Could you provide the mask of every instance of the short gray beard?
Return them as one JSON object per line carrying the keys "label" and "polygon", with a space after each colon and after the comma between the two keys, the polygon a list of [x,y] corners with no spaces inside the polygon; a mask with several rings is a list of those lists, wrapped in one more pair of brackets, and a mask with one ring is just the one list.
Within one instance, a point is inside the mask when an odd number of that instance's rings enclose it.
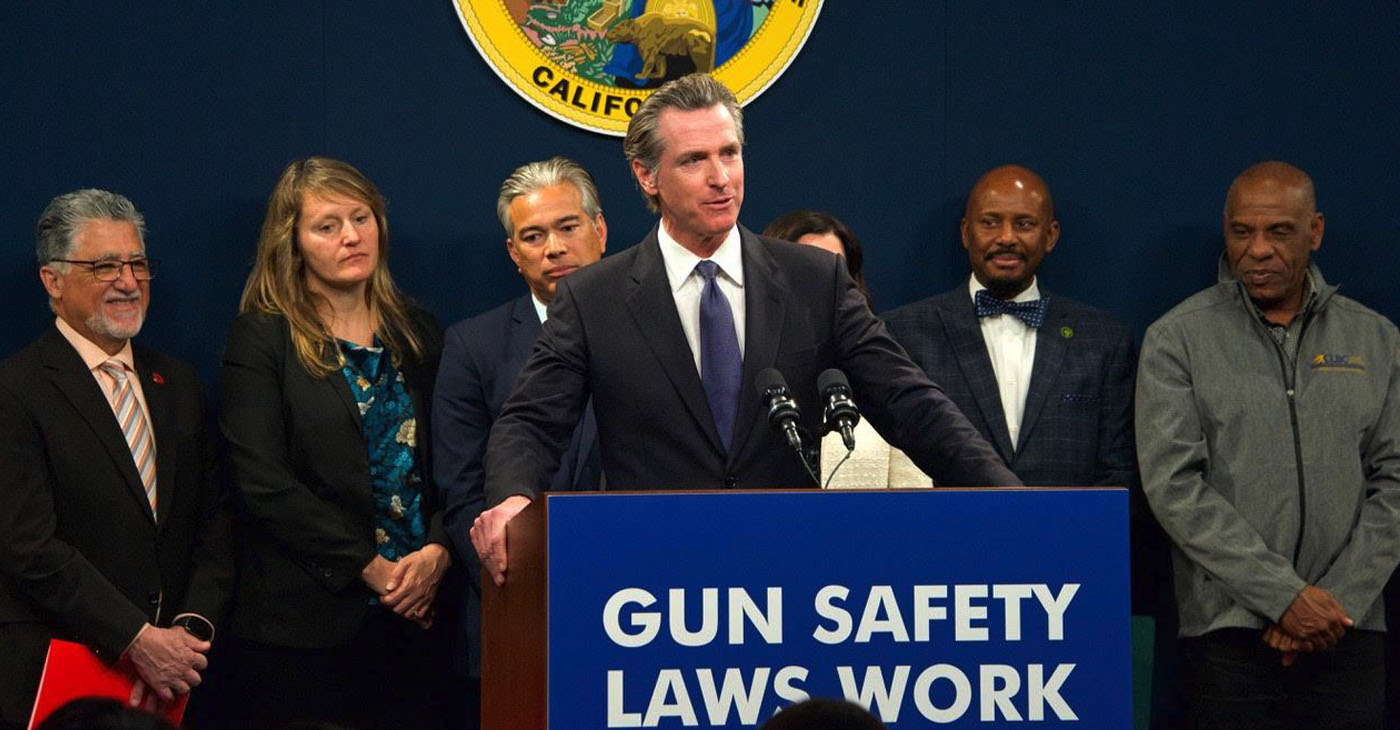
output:
{"label": "short gray beard", "polygon": [[144,322],[144,313],[141,314],[135,324],[129,327],[124,327],[109,319],[99,312],[94,312],[85,322],[86,326],[93,332],[118,340],[128,340],[134,338],[139,332]]}

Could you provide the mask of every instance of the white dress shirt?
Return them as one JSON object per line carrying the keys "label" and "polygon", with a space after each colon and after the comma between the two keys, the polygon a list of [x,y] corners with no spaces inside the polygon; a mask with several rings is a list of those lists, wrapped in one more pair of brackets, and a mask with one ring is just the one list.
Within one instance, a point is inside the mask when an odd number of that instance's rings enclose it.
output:
{"label": "white dress shirt", "polygon": [[547,305],[541,301],[531,293],[531,299],[540,323],[543,324],[547,319]]}
{"label": "white dress shirt", "polygon": [[[697,373],[700,373],[700,298],[705,281],[694,268],[702,259],[680,245],[667,231],[664,222],[658,226],[658,241],[668,280],[685,337],[691,349]],[[744,279],[740,236],[737,227],[730,230],[725,240],[709,259],[718,265],[719,272],[716,276],[717,284],[729,303],[732,312],[741,359],[745,350],[745,318]]]}
{"label": "white dress shirt", "polygon": [[[1010,314],[978,318],[998,387],[1013,450],[1017,444],[1032,372],[1036,345],[1037,331],[1024,323],[1020,318]],[[1013,298],[1015,302],[1034,301],[1040,299],[1037,280],[1033,278],[1029,287]],[[970,277],[969,292],[974,301],[978,291],[986,288],[973,276]]]}

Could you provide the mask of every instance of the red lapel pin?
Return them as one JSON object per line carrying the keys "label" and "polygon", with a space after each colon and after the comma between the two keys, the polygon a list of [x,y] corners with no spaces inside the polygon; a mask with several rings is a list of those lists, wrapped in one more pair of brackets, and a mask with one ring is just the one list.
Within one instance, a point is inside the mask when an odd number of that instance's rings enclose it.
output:
{"label": "red lapel pin", "polygon": [[154,383],[159,384],[164,384],[165,381],[162,375],[158,372],[151,372],[151,379]]}

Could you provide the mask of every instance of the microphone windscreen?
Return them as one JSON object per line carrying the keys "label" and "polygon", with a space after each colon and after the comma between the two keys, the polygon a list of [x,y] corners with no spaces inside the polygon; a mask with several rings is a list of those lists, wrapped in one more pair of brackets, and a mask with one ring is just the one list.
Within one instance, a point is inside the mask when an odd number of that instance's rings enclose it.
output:
{"label": "microphone windscreen", "polygon": [[787,389],[787,385],[784,377],[776,368],[768,368],[759,372],[756,377],[756,387],[761,398],[766,398],[770,390],[776,388]]}
{"label": "microphone windscreen", "polygon": [[829,368],[820,373],[817,379],[818,392],[825,394],[835,387],[844,388],[848,393],[850,389],[848,380],[844,373],[840,370],[835,368]]}

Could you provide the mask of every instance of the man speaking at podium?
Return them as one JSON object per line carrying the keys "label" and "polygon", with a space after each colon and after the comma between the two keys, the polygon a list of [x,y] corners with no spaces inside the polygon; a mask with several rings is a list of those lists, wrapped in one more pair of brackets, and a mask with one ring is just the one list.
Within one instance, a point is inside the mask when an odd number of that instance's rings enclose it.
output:
{"label": "man speaking at podium", "polygon": [[603,464],[610,489],[730,489],[816,486],[783,435],[771,430],[755,384],[759,372],[773,367],[785,376],[809,433],[819,433],[818,373],[835,366],[848,374],[856,402],[884,438],[904,451],[940,485],[1000,486],[1021,484],[956,407],[888,335],[835,254],[758,236],[737,224],[744,193],[742,114],[733,93],[706,74],[693,74],[665,84],[643,104],[630,123],[623,148],[639,187],[661,221],[641,243],[561,281],[534,351],[491,433],[486,458],[486,510],[471,529],[473,542],[496,583],[505,582],[505,526],[549,481],[589,395],[594,399]]}

